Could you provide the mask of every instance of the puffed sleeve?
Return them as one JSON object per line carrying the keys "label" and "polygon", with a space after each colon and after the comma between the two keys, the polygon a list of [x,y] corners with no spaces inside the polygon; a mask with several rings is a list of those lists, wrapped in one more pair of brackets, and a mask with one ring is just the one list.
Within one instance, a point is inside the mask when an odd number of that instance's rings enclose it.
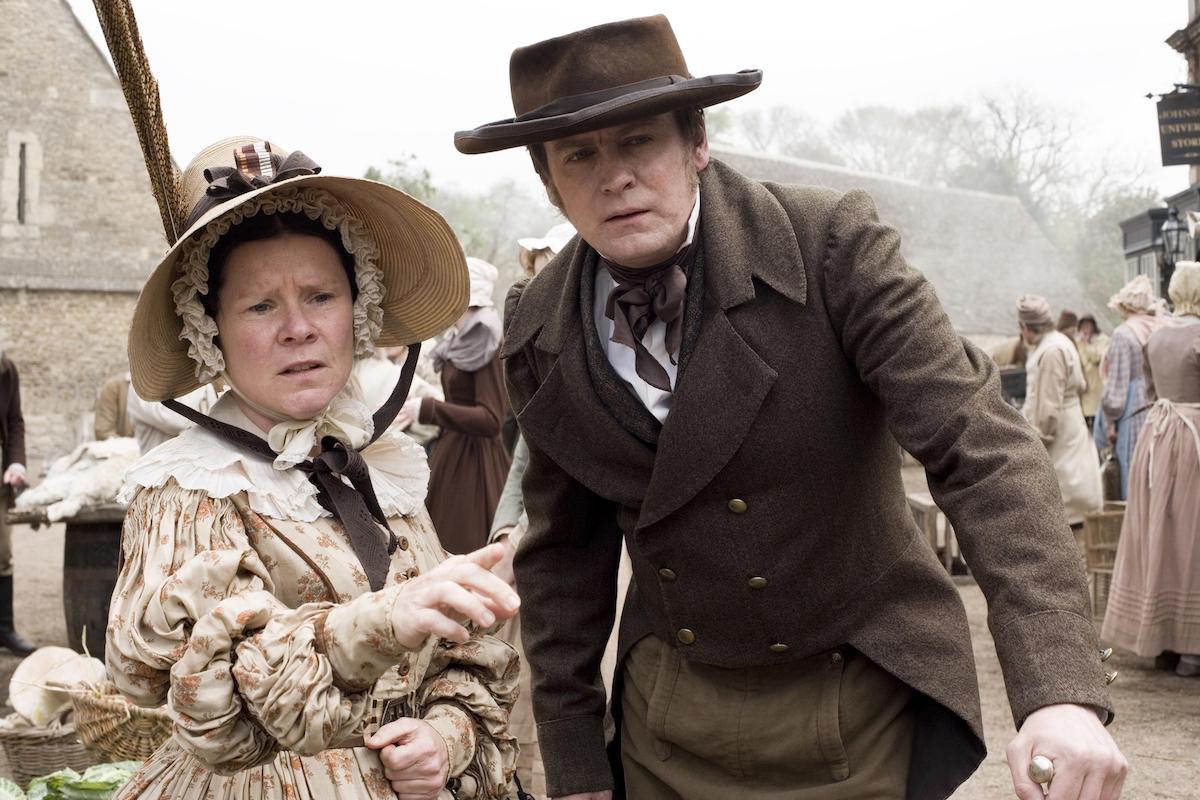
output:
{"label": "puffed sleeve", "polygon": [[518,692],[519,658],[511,646],[493,637],[477,635],[463,645],[443,641],[436,647],[425,679],[417,691],[416,704],[423,711],[422,716],[446,741],[450,758],[450,776],[456,781],[458,798],[486,798],[507,796],[511,788],[517,755],[517,741],[507,731],[509,715]]}
{"label": "puffed sleeve", "polygon": [[[228,774],[265,762],[282,748],[308,756],[361,733],[369,702],[366,691],[404,651],[394,640],[389,613],[395,591],[370,592],[342,605],[312,602],[291,610],[277,599],[269,572],[248,539],[244,519],[233,499],[215,499],[169,482],[163,487],[139,491],[128,509],[123,531],[123,562],[111,603],[106,652],[109,675],[125,695],[143,707],[167,703],[177,741],[217,773]],[[341,632],[339,637],[324,636],[327,624]]]}

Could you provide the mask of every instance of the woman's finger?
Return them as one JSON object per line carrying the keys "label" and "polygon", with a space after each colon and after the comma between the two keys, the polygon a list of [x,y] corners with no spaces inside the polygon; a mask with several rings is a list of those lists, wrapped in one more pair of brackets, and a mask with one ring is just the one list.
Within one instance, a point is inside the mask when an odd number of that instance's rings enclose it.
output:
{"label": "woman's finger", "polygon": [[448,571],[447,577],[457,583],[470,589],[481,597],[489,601],[508,616],[515,612],[519,607],[520,603],[519,597],[509,584],[493,573],[476,564],[470,563],[460,563]]}
{"label": "woman's finger", "polygon": [[444,581],[431,588],[429,597],[435,601],[440,610],[448,612],[450,616],[467,619],[481,627],[487,627],[495,623],[495,615],[487,607],[480,597],[457,583],[450,581]]}
{"label": "woman's finger", "polygon": [[408,612],[411,616],[411,626],[422,634],[459,643],[463,643],[469,640],[470,634],[463,625],[436,608],[420,608]]}

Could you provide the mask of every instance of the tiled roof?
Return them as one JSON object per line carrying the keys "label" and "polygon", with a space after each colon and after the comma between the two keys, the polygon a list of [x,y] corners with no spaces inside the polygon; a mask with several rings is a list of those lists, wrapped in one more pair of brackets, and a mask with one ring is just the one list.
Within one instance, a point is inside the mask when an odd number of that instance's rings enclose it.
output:
{"label": "tiled roof", "polygon": [[1065,257],[1050,241],[1016,198],[974,191],[926,186],[912,181],[813,162],[725,148],[713,148],[713,156],[751,178],[781,183],[819,185],[843,191],[862,188],[874,198],[881,220],[899,229],[902,239],[901,251],[910,265],[927,275],[957,329],[964,334],[1011,334],[1016,331],[1015,300],[1023,292],[1045,295],[1055,313],[1063,307],[1078,309],[1086,307],[1083,289]]}

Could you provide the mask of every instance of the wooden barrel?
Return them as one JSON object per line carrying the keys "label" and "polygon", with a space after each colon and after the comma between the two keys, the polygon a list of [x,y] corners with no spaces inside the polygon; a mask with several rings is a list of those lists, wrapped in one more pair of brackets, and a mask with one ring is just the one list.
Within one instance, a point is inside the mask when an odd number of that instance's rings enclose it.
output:
{"label": "wooden barrel", "polygon": [[123,509],[114,509],[106,513],[88,513],[67,521],[64,546],[63,587],[62,594],[68,644],[72,649],[82,652],[85,629],[87,651],[94,657],[103,660],[105,636],[111,596],[117,579]]}

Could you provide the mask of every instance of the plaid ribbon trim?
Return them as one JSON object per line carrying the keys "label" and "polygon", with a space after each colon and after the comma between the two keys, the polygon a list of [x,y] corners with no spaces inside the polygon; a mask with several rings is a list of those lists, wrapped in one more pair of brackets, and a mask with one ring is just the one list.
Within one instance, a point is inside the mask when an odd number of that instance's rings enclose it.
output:
{"label": "plaid ribbon trim", "polygon": [[234,150],[235,163],[238,170],[250,176],[259,176],[269,181],[275,177],[275,172],[271,157],[272,152],[270,142],[262,141],[240,147]]}

